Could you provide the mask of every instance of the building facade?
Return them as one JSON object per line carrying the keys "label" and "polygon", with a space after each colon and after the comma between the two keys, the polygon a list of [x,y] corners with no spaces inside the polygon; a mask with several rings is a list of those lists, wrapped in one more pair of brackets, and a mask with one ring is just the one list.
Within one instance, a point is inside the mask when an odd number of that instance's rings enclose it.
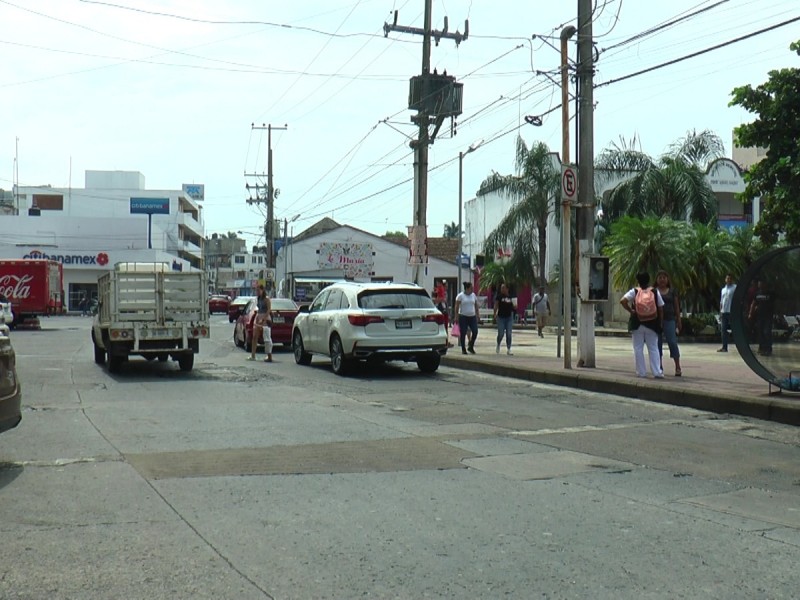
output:
{"label": "building facade", "polygon": [[74,311],[82,296],[96,297],[98,277],[119,262],[167,262],[176,270],[203,269],[203,223],[200,203],[203,192],[202,186],[187,183],[181,190],[147,190],[142,173],[125,171],[85,171],[85,188],[56,188],[49,186],[19,186],[10,197],[4,196],[4,206],[0,213],[0,230],[3,234],[0,244],[0,258],[14,259],[33,258],[49,258],[63,263],[65,307]]}

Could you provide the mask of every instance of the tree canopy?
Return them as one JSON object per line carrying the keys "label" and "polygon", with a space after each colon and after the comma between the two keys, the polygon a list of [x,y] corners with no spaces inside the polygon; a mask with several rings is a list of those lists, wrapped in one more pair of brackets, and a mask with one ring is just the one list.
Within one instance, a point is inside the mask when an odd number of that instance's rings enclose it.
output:
{"label": "tree canopy", "polygon": [[540,283],[546,280],[546,269],[547,229],[548,217],[554,206],[553,199],[558,194],[560,183],[560,173],[546,144],[536,141],[529,150],[522,137],[517,137],[516,162],[516,175],[501,175],[493,171],[480,185],[478,197],[494,192],[514,200],[515,204],[484,242],[485,252],[493,254],[501,247],[513,247],[513,256],[510,262],[510,268],[516,270],[518,281],[533,282],[537,278],[534,266],[538,267],[538,276]]}
{"label": "tree canopy", "polygon": [[[766,156],[745,173],[746,188],[742,196],[748,201],[760,196],[761,206],[760,220],[756,226],[756,232],[766,244],[773,244],[783,233],[790,244],[800,243],[800,147],[797,142],[800,136],[800,68],[787,68],[770,71],[766,82],[754,88],[750,85],[734,88],[730,105],[739,105],[759,117],[754,121],[735,128],[736,143],[743,147],[761,147],[767,149]],[[800,40],[790,45],[790,49],[800,55]]]}

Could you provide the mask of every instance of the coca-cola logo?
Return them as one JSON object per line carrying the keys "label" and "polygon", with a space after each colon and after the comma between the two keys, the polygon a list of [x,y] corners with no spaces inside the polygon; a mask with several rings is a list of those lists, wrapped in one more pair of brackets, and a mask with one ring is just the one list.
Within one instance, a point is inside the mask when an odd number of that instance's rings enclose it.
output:
{"label": "coca-cola logo", "polygon": [[29,298],[31,291],[30,283],[34,277],[30,275],[24,275],[20,276],[11,274],[0,276],[0,294],[10,299],[15,299],[19,300]]}

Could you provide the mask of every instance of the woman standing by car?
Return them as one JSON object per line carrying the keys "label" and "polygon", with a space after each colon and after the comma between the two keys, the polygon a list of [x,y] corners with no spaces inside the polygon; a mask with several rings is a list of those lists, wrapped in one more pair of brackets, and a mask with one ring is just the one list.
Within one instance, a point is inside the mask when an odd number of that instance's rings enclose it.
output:
{"label": "woman standing by car", "polygon": [[656,286],[664,302],[662,330],[658,337],[659,354],[662,359],[662,371],[663,369],[663,343],[665,339],[669,348],[670,357],[675,361],[675,376],[679,378],[682,374],[680,359],[680,351],[678,346],[677,337],[682,328],[680,304],[680,300],[677,291],[672,287],[668,273],[661,269],[656,276]]}
{"label": "woman standing by car", "polygon": [[259,337],[263,336],[264,345],[266,356],[264,362],[273,362],[272,353],[271,324],[271,302],[266,293],[263,285],[259,285],[257,299],[257,310],[254,323],[251,345],[251,354],[248,360],[255,360]]}

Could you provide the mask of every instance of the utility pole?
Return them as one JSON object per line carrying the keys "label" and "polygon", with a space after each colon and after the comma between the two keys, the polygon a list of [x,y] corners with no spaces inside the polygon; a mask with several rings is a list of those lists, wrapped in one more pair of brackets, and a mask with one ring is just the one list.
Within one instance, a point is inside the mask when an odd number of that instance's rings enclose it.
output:
{"label": "utility pole", "polygon": [[[571,297],[572,291],[571,273],[572,263],[570,257],[571,233],[571,211],[570,200],[562,198],[561,237],[561,257],[560,264],[562,283],[561,289],[562,305],[562,324],[564,328],[564,369],[571,369],[571,325],[572,303]],[[568,58],[568,40],[576,33],[576,27],[569,25],[563,28],[560,36],[561,44],[561,81],[562,103],[562,164],[570,165],[569,119]],[[561,349],[560,339],[557,349]]]}
{"label": "utility pole", "polygon": [[594,60],[592,14],[592,0],[578,0],[578,53],[577,74],[579,85],[578,202],[576,216],[579,254],[577,258],[579,271],[578,276],[578,337],[579,367],[595,368],[594,303],[589,302],[589,283],[590,255],[594,248],[594,207],[593,130],[593,84]]}
{"label": "utility pole", "polygon": [[[273,130],[280,131],[287,130],[288,126],[273,126],[269,124],[260,126],[251,125],[252,130],[268,130],[267,182],[266,186],[258,183],[251,185],[246,183],[246,189],[255,191],[256,197],[247,199],[247,204],[267,204],[267,216],[265,224],[266,256],[267,268],[275,269],[275,255],[274,246],[275,242],[274,225],[274,201],[281,191],[273,187],[273,157],[271,143],[271,134]],[[264,173],[245,173],[245,177],[256,177],[263,178]]]}
{"label": "utility pole", "polygon": [[[410,118],[419,128],[418,138],[410,143],[414,151],[414,201],[413,226],[410,230],[411,253],[410,260],[413,267],[414,282],[424,287],[424,266],[428,261],[426,244],[427,238],[427,200],[428,146],[432,144],[445,117],[454,117],[461,114],[463,84],[456,83],[454,77],[430,72],[431,37],[435,39],[437,46],[441,37],[455,40],[457,45],[468,36],[468,20],[465,24],[465,33],[448,33],[448,22],[446,16],[443,31],[431,30],[432,12],[432,0],[425,0],[423,29],[397,25],[398,11],[394,11],[394,24],[384,23],[385,37],[391,30],[423,36],[422,75],[412,78],[410,83],[409,108],[418,112]],[[428,134],[432,118],[435,126],[433,133]]]}

